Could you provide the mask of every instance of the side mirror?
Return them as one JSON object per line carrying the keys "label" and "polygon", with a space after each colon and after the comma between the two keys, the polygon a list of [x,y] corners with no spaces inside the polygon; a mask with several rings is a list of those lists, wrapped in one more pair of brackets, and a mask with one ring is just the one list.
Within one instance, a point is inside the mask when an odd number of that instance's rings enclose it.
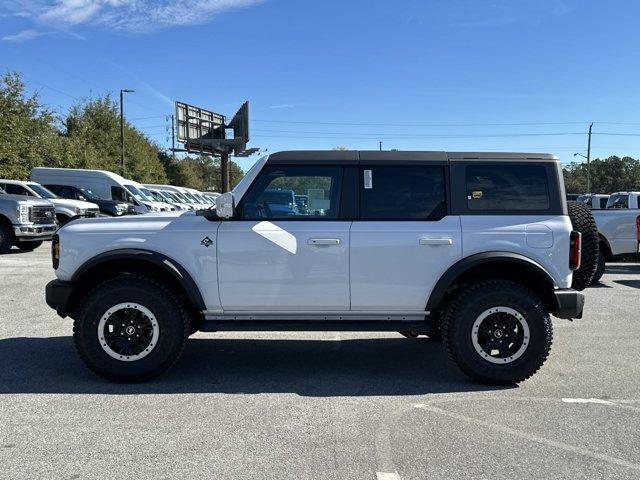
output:
{"label": "side mirror", "polygon": [[227,219],[233,217],[234,213],[235,204],[234,197],[232,192],[226,192],[217,197],[215,202],[216,210],[216,215],[221,218]]}

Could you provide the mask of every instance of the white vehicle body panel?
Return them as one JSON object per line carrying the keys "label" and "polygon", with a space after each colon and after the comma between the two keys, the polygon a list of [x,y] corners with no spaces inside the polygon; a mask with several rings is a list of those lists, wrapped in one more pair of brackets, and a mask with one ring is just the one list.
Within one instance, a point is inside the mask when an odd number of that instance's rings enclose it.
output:
{"label": "white vehicle body panel", "polygon": [[219,265],[218,274],[220,281],[220,299],[224,310],[239,311],[243,310],[344,311],[350,309],[349,288],[349,229],[351,222],[343,221],[227,221],[221,223],[218,231],[217,250]]}
{"label": "white vehicle body panel", "polygon": [[219,222],[212,222],[191,212],[164,212],[141,215],[112,218],[80,219],[69,223],[59,230],[61,249],[60,265],[55,274],[61,280],[71,280],[74,272],[90,259],[102,253],[120,249],[139,249],[157,252],[167,256],[183,267],[197,283],[208,310],[220,310],[217,282],[217,263],[215,246],[206,249],[201,243],[204,237],[215,238]]}
{"label": "white vehicle body panel", "polygon": [[353,222],[351,229],[351,249],[350,260],[351,282],[351,309],[359,310],[403,311],[407,310],[424,311],[430,293],[442,274],[452,265],[462,258],[462,246],[459,216],[448,216],[438,221],[363,221]]}
{"label": "white vehicle body panel", "polygon": [[568,265],[570,241],[569,237],[572,230],[571,222],[568,216],[498,215],[466,215],[461,217],[463,254],[465,258],[478,253],[498,251],[519,254],[529,258],[544,269],[553,279],[558,288],[570,288],[573,274]]}
{"label": "white vehicle body panel", "polygon": [[637,219],[640,214],[640,210],[634,209],[606,209],[608,210],[592,211],[600,234],[606,240],[610,247],[612,255],[632,254],[638,252],[638,242],[636,226]]}

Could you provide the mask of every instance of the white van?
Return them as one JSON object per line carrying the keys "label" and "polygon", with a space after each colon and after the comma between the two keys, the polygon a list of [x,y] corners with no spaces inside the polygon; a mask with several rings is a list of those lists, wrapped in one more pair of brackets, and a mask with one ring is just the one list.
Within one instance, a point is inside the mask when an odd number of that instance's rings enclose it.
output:
{"label": "white van", "polygon": [[160,211],[161,209],[151,201],[140,191],[137,183],[111,172],[100,170],[36,167],[31,171],[31,179],[41,184],[48,184],[63,185],[88,188],[101,198],[133,203],[137,213],[146,213],[152,211]]}

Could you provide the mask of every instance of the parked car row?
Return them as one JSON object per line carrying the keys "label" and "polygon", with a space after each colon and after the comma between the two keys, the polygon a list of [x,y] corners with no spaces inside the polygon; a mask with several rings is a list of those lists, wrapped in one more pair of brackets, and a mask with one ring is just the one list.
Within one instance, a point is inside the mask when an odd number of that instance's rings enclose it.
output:
{"label": "parked car row", "polygon": [[31,171],[31,180],[26,181],[20,180],[0,179],[0,253],[7,253],[14,245],[23,250],[31,250],[38,247],[44,240],[50,239],[57,229],[74,218],[103,216],[118,217],[128,215],[185,210],[199,210],[213,207],[217,192],[201,192],[190,188],[167,185],[144,185],[107,171],[93,170],[37,167]]}

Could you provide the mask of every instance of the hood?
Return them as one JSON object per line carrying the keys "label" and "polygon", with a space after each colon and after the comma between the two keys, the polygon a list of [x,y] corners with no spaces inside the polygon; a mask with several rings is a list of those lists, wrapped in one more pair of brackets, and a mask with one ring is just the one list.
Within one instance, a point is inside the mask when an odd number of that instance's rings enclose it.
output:
{"label": "hood", "polygon": [[36,206],[53,206],[53,204],[48,200],[30,196],[17,195],[11,194],[0,194],[0,201],[9,201],[12,203],[19,203],[31,205]]}
{"label": "hood", "polygon": [[94,203],[83,201],[70,199],[57,198],[48,200],[52,203],[57,206],[71,208],[69,209],[81,208],[85,210],[90,209],[94,210],[99,209],[98,205]]}
{"label": "hood", "polygon": [[131,215],[116,217],[80,218],[66,224],[58,232],[70,234],[79,233],[103,234],[104,233],[121,233],[125,238],[136,234],[149,233],[153,233],[158,234],[165,230],[179,229],[187,225],[192,225],[193,223],[208,222],[204,217],[195,215],[194,211],[173,211],[167,212],[148,213],[143,215]]}

